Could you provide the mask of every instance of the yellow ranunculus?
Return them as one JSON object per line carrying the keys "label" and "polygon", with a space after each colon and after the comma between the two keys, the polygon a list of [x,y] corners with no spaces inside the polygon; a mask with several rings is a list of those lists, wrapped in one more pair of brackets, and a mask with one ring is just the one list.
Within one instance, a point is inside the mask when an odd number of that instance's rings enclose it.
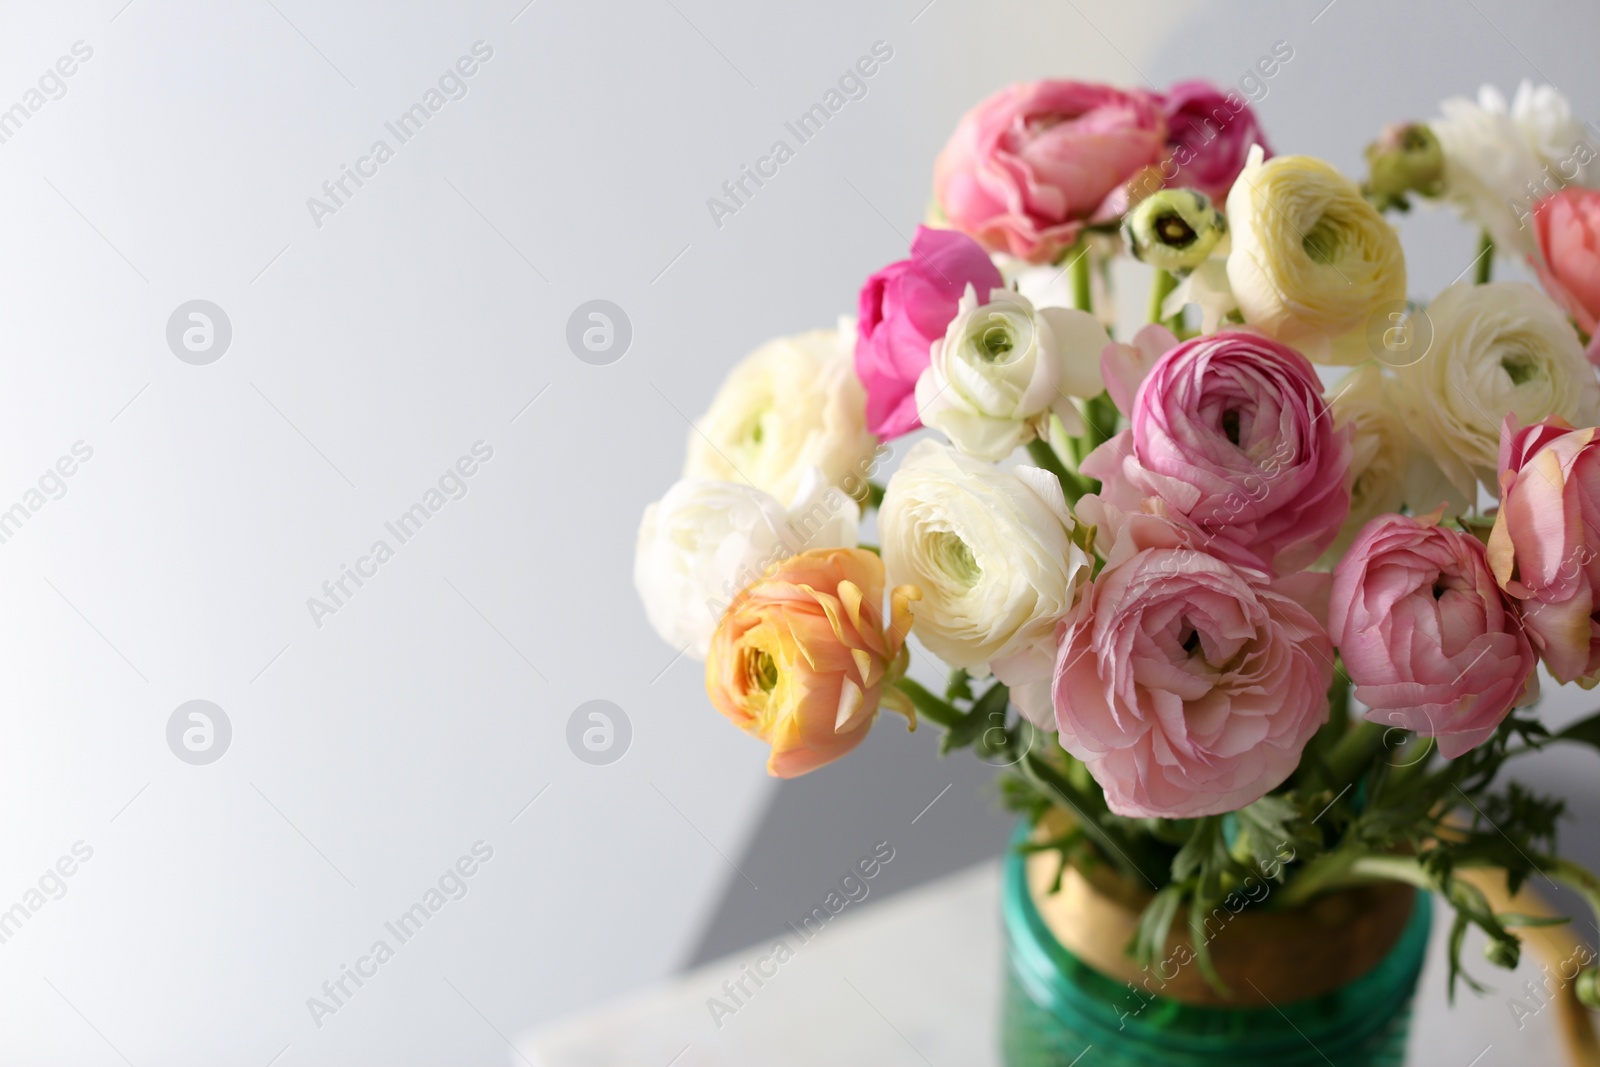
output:
{"label": "yellow ranunculus", "polygon": [[879,557],[866,549],[836,548],[809,551],[786,560],[769,576],[749,587],[727,611],[712,639],[706,665],[706,686],[714,706],[743,730],[772,744],[768,773],[783,778],[797,777],[843,756],[864,739],[880,705],[905,714],[914,727],[914,713],[908,699],[891,684],[905,673],[908,656],[904,641],[912,621],[908,603],[921,595],[911,586],[894,589],[887,628],[881,611],[886,573]]}
{"label": "yellow ranunculus", "polygon": [[1398,234],[1361,194],[1357,186],[1324,161],[1304,156],[1277,157],[1264,162],[1258,145],[1229,195],[1226,210],[1233,244],[1227,262],[1227,275],[1245,321],[1273,338],[1300,348],[1314,361],[1353,364],[1373,357],[1365,341],[1371,316],[1406,296],[1406,271]]}

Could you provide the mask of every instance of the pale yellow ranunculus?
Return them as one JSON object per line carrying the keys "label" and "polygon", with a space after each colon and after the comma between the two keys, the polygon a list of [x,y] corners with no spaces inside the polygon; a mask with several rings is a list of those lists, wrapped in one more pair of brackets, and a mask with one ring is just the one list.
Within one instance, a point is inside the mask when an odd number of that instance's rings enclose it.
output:
{"label": "pale yellow ranunculus", "polygon": [[1229,195],[1226,211],[1233,244],[1227,262],[1227,275],[1244,320],[1275,339],[1296,346],[1317,362],[1356,364],[1370,358],[1365,335],[1372,316],[1406,296],[1406,269],[1398,235],[1352,183],[1326,162],[1305,156],[1282,156],[1264,162],[1258,145]]}

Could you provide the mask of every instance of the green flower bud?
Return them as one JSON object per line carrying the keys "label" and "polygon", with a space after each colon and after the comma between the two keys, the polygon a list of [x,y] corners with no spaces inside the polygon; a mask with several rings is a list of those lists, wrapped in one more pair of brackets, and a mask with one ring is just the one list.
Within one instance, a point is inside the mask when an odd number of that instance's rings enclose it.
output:
{"label": "green flower bud", "polygon": [[1591,967],[1580,972],[1575,983],[1575,990],[1579,1000],[1585,1007],[1596,1010],[1600,1010],[1600,968]]}
{"label": "green flower bud", "polygon": [[1484,946],[1484,955],[1487,961],[1496,966],[1508,969],[1516,969],[1520,956],[1520,943],[1515,939],[1503,940],[1491,938]]}
{"label": "green flower bud", "polygon": [[1189,189],[1166,189],[1155,193],[1140,202],[1127,213],[1123,223],[1123,237],[1135,258],[1173,274],[1185,274],[1205,262],[1227,231],[1226,218],[1203,193]]}
{"label": "green flower bud", "polygon": [[1380,210],[1409,210],[1406,193],[1414,192],[1429,198],[1442,195],[1444,183],[1444,156],[1437,138],[1425,123],[1392,124],[1385,128],[1378,139],[1364,150],[1370,173],[1361,190]]}

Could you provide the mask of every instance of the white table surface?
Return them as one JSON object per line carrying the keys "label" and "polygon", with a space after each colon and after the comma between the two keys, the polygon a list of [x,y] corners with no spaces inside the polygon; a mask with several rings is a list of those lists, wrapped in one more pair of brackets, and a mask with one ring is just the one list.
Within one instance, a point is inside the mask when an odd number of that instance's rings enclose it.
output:
{"label": "white table surface", "polygon": [[[763,983],[734,1014],[714,1023],[707,998],[727,998],[721,987],[773,948],[771,940],[582,1015],[552,1024],[520,1037],[510,1063],[545,1067],[815,1067],[820,1064],[892,1067],[998,1067],[996,1021],[1002,948],[998,914],[999,864],[992,861],[854,912],[852,904]],[[1465,959],[1470,972],[1497,990],[1480,997],[1463,988],[1454,1009],[1446,1005],[1444,948],[1451,910],[1436,905],[1433,936],[1419,990],[1409,1063],[1426,1067],[1554,1067],[1562,1062],[1551,1008],[1517,1025],[1507,998],[1539,969],[1530,951],[1514,976],[1482,962],[1481,942],[1470,938]]]}

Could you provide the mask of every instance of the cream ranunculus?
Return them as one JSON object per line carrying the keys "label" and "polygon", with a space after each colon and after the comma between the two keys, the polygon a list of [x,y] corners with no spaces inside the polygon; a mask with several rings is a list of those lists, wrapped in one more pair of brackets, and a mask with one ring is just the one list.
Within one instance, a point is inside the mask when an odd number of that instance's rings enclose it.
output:
{"label": "cream ranunculus", "polygon": [[930,440],[917,443],[889,482],[877,525],[890,584],[918,586],[923,596],[913,608],[917,635],[928,648],[953,667],[991,668],[1009,684],[1047,683],[1054,655],[1054,622],[1071,607],[1078,587],[1089,578],[1089,558],[1071,539],[1073,521],[1056,477],[1034,467],[997,468]]}
{"label": "cream ranunculus", "polygon": [[1501,428],[1507,414],[1514,414],[1523,426],[1555,415],[1579,426],[1593,425],[1600,416],[1600,389],[1568,317],[1548,297],[1526,283],[1455,284],[1443,291],[1426,309],[1434,339],[1423,358],[1398,370],[1399,401],[1417,436],[1456,490],[1473,500],[1479,484],[1495,494]]}
{"label": "cream ranunculus", "polygon": [[1443,151],[1445,194],[1467,218],[1488,232],[1502,254],[1518,258],[1537,254],[1532,229],[1526,223],[1536,201],[1567,184],[1594,186],[1600,177],[1600,153],[1582,125],[1574,119],[1567,100],[1550,85],[1535,86],[1525,80],[1510,103],[1495,86],[1483,85],[1476,102],[1463,98],[1451,98],[1441,103],[1442,116],[1429,124]]}
{"label": "cream ranunculus", "polygon": [[1068,433],[1082,433],[1085,427],[1071,398],[1090,399],[1102,392],[1099,357],[1110,340],[1104,328],[1089,312],[1057,307],[1036,308],[1027,298],[1007,290],[993,290],[989,303],[979,305],[970,286],[943,338],[932,345],[929,367],[919,376],[915,396],[922,422],[943,432],[958,449],[969,455],[996,463],[1037,436],[1051,412],[1059,416]]}
{"label": "cream ranunculus", "polygon": [[1358,187],[1325,162],[1306,156],[1279,156],[1263,163],[1258,146],[1228,196],[1227,215],[1232,241],[1226,273],[1245,321],[1277,340],[1295,346],[1315,361],[1353,364],[1371,358],[1364,335],[1371,315],[1384,305],[1405,299],[1407,270],[1397,233],[1361,194]]}
{"label": "cream ranunculus", "polygon": [[1354,369],[1329,390],[1329,406],[1337,427],[1352,426],[1351,503],[1349,515],[1323,560],[1336,563],[1365,524],[1377,515],[1398,512],[1406,501],[1407,474],[1412,458],[1411,434],[1391,395],[1397,387],[1385,377],[1382,365],[1370,363]]}
{"label": "cream ranunculus", "polygon": [[856,546],[859,509],[840,489],[827,485],[815,468],[804,476],[800,493],[788,510],[773,496],[753,487],[729,482],[686,479],[674,484],[661,500],[647,506],[637,536],[634,582],[652,625],[664,640],[703,660],[717,623],[731,602],[783,560],[807,550]]}
{"label": "cream ranunculus", "polygon": [[858,494],[865,482],[877,440],[865,427],[865,394],[853,370],[854,329],[843,326],[838,330],[816,330],[767,342],[734,368],[723,383],[710,408],[689,435],[684,478],[738,482],[752,484],[783,501],[793,498],[808,467],[820,468],[828,483]]}

